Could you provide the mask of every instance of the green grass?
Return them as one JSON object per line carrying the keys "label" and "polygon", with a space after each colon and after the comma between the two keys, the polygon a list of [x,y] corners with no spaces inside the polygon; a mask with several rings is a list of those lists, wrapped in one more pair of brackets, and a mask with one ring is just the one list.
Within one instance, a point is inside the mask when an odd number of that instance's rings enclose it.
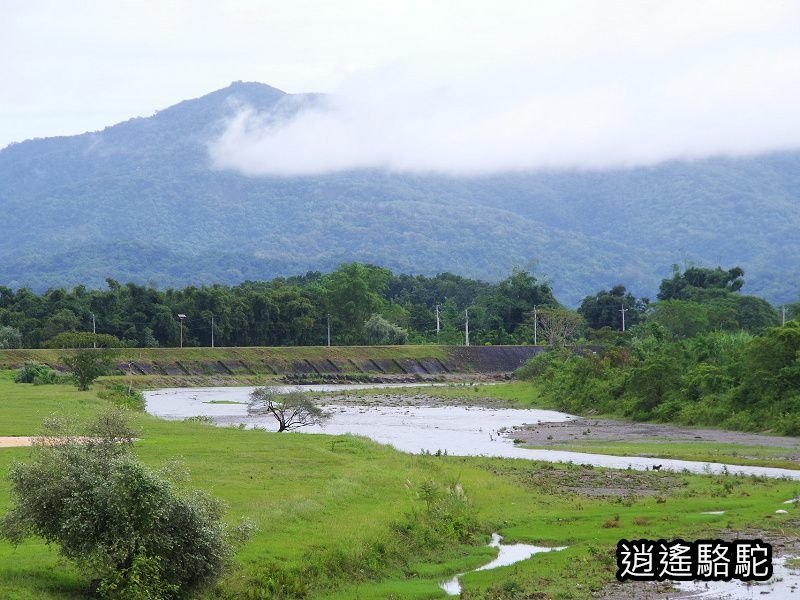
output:
{"label": "green grass", "polygon": [[[141,459],[154,466],[178,457],[191,474],[191,486],[207,490],[229,504],[228,520],[248,517],[257,524],[257,533],[238,554],[234,568],[217,589],[204,594],[207,599],[259,598],[256,591],[281,582],[290,590],[300,572],[318,573],[304,582],[310,598],[348,599],[445,598],[437,582],[490,560],[493,552],[484,546],[491,531],[499,531],[507,540],[570,547],[562,552],[540,555],[511,567],[465,575],[463,585],[470,598],[499,599],[517,597],[588,598],[614,578],[613,548],[620,537],[713,537],[721,528],[781,530],[786,535],[800,535],[800,509],[790,506],[788,515],[774,515],[785,499],[798,495],[800,483],[743,477],[637,473],[642,484],[657,489],[657,495],[639,498],[593,498],[579,492],[582,485],[597,486],[611,476],[626,482],[633,475],[571,465],[556,465],[515,460],[406,455],[359,437],[285,434],[215,427],[199,423],[162,421],[140,413],[132,418],[142,435],[136,450]],[[464,488],[480,523],[482,534],[475,544],[430,549],[405,547],[392,524],[408,522],[410,512],[425,510],[416,493],[421,483],[431,480],[442,486],[457,481]],[[88,581],[52,549],[34,540],[15,549],[0,541],[0,598],[16,600],[80,598]],[[105,405],[92,391],[79,393],[65,386],[37,386],[13,384],[8,374],[0,375],[0,435],[35,434],[42,418],[56,411],[85,419]],[[10,502],[6,473],[12,461],[26,459],[29,448],[0,449],[0,515]],[[507,386],[487,386],[480,392],[439,388],[447,393],[487,393],[506,400],[520,401],[527,392],[518,383]],[[701,515],[708,510],[727,510],[724,516]],[[602,527],[618,515],[618,527]]]}
{"label": "green grass", "polygon": [[[331,347],[317,346],[275,347],[202,348],[197,347],[175,348],[123,348],[114,350],[121,363],[129,360],[149,362],[174,363],[179,361],[198,362],[237,360],[255,364],[267,359],[282,361],[334,359],[334,360],[393,359],[435,358],[447,360],[448,346],[424,345],[404,345],[402,346],[337,346]],[[23,350],[0,350],[0,365],[21,364],[25,362],[39,362],[51,364],[60,364],[60,358],[65,352],[60,349],[25,349]]]}
{"label": "green grass", "polygon": [[44,419],[55,412],[66,412],[77,418],[87,418],[107,404],[96,397],[95,393],[78,392],[73,385],[47,385],[37,386],[29,384],[13,384],[13,372],[0,370],[0,436],[30,435],[39,430]]}
{"label": "green grass", "polygon": [[634,441],[628,442],[624,441],[580,440],[571,440],[560,443],[543,446],[527,445],[522,447],[572,451],[623,456],[637,456],[739,465],[765,466],[792,469],[800,468],[797,460],[786,456],[800,453],[800,449],[795,450],[766,446],[749,446],[731,443],[725,444],[707,441],[678,441],[670,440]]}

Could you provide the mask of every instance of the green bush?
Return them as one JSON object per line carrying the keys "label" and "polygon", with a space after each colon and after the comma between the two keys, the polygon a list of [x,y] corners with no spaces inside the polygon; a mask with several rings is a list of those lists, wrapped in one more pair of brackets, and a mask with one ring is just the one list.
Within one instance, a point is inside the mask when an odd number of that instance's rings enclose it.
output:
{"label": "green bush", "polygon": [[33,535],[57,546],[61,555],[76,562],[90,581],[90,595],[116,599],[153,599],[166,600],[183,597],[215,581],[225,570],[236,542],[244,539],[245,529],[231,530],[222,523],[223,505],[203,493],[182,491],[164,471],[156,472],[138,462],[132,450],[135,435],[119,412],[108,412],[81,431],[69,431],[56,422],[43,433],[52,442],[34,447],[31,462],[13,464],[8,473],[13,505],[0,522],[0,536],[16,544]]}
{"label": "green bush", "polygon": [[96,334],[89,332],[79,332],[71,331],[60,333],[42,343],[42,347],[49,348],[71,349],[106,348],[119,348],[125,345],[115,336],[108,334]]}
{"label": "green bush", "polygon": [[115,356],[111,350],[103,349],[85,349],[61,357],[62,362],[70,369],[73,379],[79,390],[84,391],[88,390],[89,386],[100,376],[108,374],[112,369]]}
{"label": "green bush", "polygon": [[145,411],[145,401],[144,394],[140,391],[127,385],[119,383],[115,383],[107,386],[96,395],[101,398],[109,401],[120,408],[138,411]]}
{"label": "green bush", "polygon": [[685,339],[670,340],[661,326],[649,321],[632,329],[628,348],[614,344],[604,349],[580,355],[565,350],[548,352],[537,356],[518,369],[515,375],[539,384],[540,398],[561,410],[577,414],[614,414],[638,420],[649,420],[721,427],[738,430],[763,431],[787,435],[800,435],[800,350],[800,323],[793,321],[782,327],[769,328],[757,336],[741,331],[704,333]]}
{"label": "green bush", "polygon": [[29,362],[15,372],[14,381],[17,383],[30,383],[36,385],[59,384],[64,384],[71,381],[71,376],[60,373],[43,364],[33,362]]}

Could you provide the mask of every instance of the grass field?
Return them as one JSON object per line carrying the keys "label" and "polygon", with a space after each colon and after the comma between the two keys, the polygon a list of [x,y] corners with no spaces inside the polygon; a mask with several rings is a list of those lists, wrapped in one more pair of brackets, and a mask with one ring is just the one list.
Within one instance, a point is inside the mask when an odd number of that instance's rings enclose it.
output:
{"label": "grass field", "polygon": [[[215,427],[199,423],[161,421],[143,414],[133,414],[133,422],[142,434],[136,450],[141,459],[154,466],[178,457],[191,474],[191,486],[201,488],[228,502],[228,519],[251,518],[258,531],[237,556],[234,568],[218,587],[203,594],[208,599],[254,598],[409,599],[444,598],[437,582],[489,561],[494,553],[483,545],[495,530],[511,541],[568,547],[565,551],[541,555],[510,567],[468,574],[463,578],[464,598],[587,598],[615,579],[614,547],[619,538],[713,538],[720,530],[758,530],[769,536],[800,536],[800,509],[781,503],[800,493],[800,483],[733,476],[695,476],[657,472],[636,473],[514,460],[406,455],[357,437],[270,433]],[[15,548],[0,540],[0,598],[14,600],[81,598],[88,581],[52,549],[34,540]],[[105,405],[92,391],[79,393],[68,387],[13,384],[9,373],[0,374],[0,435],[35,434],[43,418],[54,412],[87,419]],[[447,487],[462,486],[478,526],[472,543],[442,546],[421,520],[426,505],[419,497],[420,484],[432,481],[443,498]],[[29,448],[0,449],[0,514],[9,505],[7,470],[12,460],[26,460]],[[486,387],[485,392],[518,401],[524,384]],[[597,490],[614,487],[630,490],[623,495],[592,497]],[[479,394],[455,388],[438,388],[442,393]],[[775,509],[788,507],[789,515],[775,515]],[[727,511],[721,516],[700,514],[718,510]]]}

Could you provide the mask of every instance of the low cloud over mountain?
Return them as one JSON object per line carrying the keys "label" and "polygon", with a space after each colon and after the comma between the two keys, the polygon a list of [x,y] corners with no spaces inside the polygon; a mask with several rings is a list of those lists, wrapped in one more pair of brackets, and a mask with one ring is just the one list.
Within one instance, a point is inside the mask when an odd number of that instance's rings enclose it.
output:
{"label": "low cloud over mountain", "polygon": [[[288,120],[276,121],[254,107],[245,107],[232,118],[210,150],[215,166],[252,175],[311,175],[358,169],[385,169],[390,171],[473,176],[504,172],[549,169],[598,169],[653,165],[664,161],[747,155],[800,148],[800,38],[796,34],[800,11],[789,3],[726,3],[722,11],[719,5],[641,2],[636,4],[586,3],[568,4],[574,9],[529,15],[523,21],[528,30],[510,30],[507,44],[489,46],[476,37],[474,46],[459,47],[457,56],[446,54],[399,57],[392,65],[354,71],[328,99],[301,110]],[[487,28],[495,22],[487,16]]]}

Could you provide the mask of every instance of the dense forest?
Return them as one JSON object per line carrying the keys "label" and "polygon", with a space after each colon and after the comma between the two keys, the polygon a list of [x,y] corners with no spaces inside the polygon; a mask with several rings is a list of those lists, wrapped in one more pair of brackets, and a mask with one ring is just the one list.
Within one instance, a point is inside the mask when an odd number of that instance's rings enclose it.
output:
{"label": "dense forest", "polygon": [[778,303],[795,301],[800,259],[800,202],[800,152],[667,163],[651,167],[595,171],[541,171],[466,177],[367,170],[298,177],[256,177],[214,168],[206,150],[236,106],[248,106],[276,122],[316,102],[317,96],[287,94],[263,84],[238,82],[227,88],[172,106],[147,118],[138,118],[82,135],[25,141],[0,150],[0,213],[13,216],[0,239],[0,283],[44,292],[47,288],[80,285],[103,287],[106,278],[163,288],[274,279],[312,271],[330,272],[344,261],[381,265],[396,272],[431,275],[457,267],[460,275],[497,282],[517,266],[550,278],[554,294],[565,304],[576,307],[584,296],[621,280],[637,296],[653,296],[672,264],[737,264],[748,270],[748,292]]}
{"label": "dense forest", "polygon": [[549,284],[520,269],[495,284],[446,273],[431,277],[394,274],[386,268],[350,262],[327,274],[311,272],[301,276],[246,282],[235,286],[217,285],[166,290],[108,279],[106,289],[54,288],[40,294],[24,288],[16,290],[0,286],[0,347],[66,347],[76,344],[73,332],[97,332],[101,344],[147,347],[170,346],[187,346],[212,346],[232,346],[326,345],[329,333],[333,345],[417,343],[464,344],[467,317],[471,344],[560,344],[581,339],[590,344],[600,344],[642,326],[659,327],[669,339],[677,340],[716,331],[757,333],[781,322],[779,312],[763,299],[741,294],[744,272],[737,267],[729,270],[692,267],[663,281],[656,301],[636,297],[620,285],[585,298],[576,312],[559,304]]}
{"label": "dense forest", "polygon": [[[638,420],[651,420],[746,430],[766,430],[787,435],[800,435],[800,321],[785,319],[800,314],[800,304],[784,307],[779,321],[773,308],[761,299],[738,294],[743,284],[743,272],[738,267],[730,270],[692,268],[662,281],[657,301],[644,311],[630,310],[638,322],[625,333],[606,328],[592,332],[596,342],[580,353],[563,348],[537,356],[519,370],[518,375],[536,381],[541,396],[560,409],[573,413],[616,415]],[[586,298],[580,309],[596,325],[613,325],[621,319],[620,300],[632,307],[635,299],[624,294],[624,287]]]}

